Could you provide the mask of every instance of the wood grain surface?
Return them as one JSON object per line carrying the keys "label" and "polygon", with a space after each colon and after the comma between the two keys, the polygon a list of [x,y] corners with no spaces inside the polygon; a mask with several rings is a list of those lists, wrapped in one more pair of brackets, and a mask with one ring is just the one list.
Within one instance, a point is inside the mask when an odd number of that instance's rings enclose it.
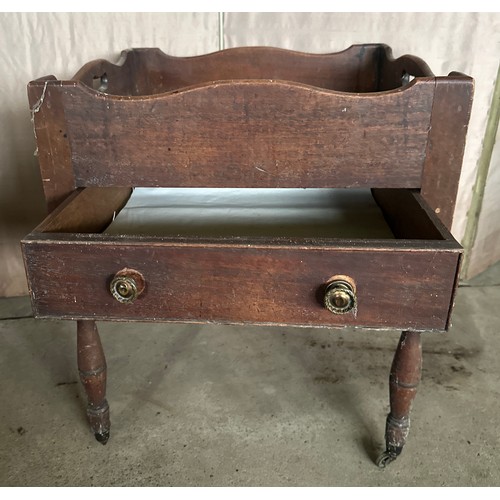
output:
{"label": "wood grain surface", "polygon": [[464,75],[453,75],[436,78],[436,88],[431,120],[431,126],[422,178],[422,195],[441,220],[447,227],[451,229],[462,164],[468,125],[471,111],[474,86],[473,79]]}
{"label": "wood grain surface", "polygon": [[81,85],[62,88],[73,170],[77,186],[258,187],[392,187],[419,188],[425,155],[434,87],[434,81],[424,79],[403,90],[378,95],[334,93],[288,82],[254,81],[223,82],[150,98],[113,98],[93,92]]}
{"label": "wood grain surface", "polygon": [[172,57],[155,48],[123,50],[121,59],[117,65],[101,59],[87,63],[73,78],[93,88],[100,82],[95,77],[105,75],[108,83],[107,93],[118,95],[151,95],[175,90],[212,81],[231,80],[264,79],[283,80],[312,85],[320,88],[350,92],[367,92],[376,90],[380,59],[385,56],[379,44],[365,44],[352,46],[341,52],[329,54],[310,54],[270,47],[239,47],[194,57]]}
{"label": "wood grain surface", "polygon": [[[435,77],[421,58],[406,55],[394,60],[390,47],[382,44],[363,44],[332,54],[309,54],[268,47],[248,47],[231,49],[196,57],[178,58],[169,56],[157,49],[136,49],[125,51],[119,65],[102,60],[89,62],[69,81],[60,81],[51,76],[32,81],[28,87],[44,189],[50,211],[76,188],[84,186],[301,187],[398,187],[422,189],[422,194],[446,225],[450,228],[457,189],[472,95],[473,80],[453,72],[447,77]],[[107,88],[101,92],[92,89],[101,85],[101,77],[105,77]],[[405,74],[416,76],[413,82],[404,85]]]}
{"label": "wood grain surface", "polygon": [[[153,320],[234,323],[256,323],[335,326],[354,325],[379,328],[441,330],[446,329],[459,254],[454,250],[373,248],[367,243],[356,248],[281,246],[224,244],[212,245],[166,242],[93,241],[87,238],[82,241],[27,241],[23,243],[29,276],[30,289],[37,317],[57,317],[79,319]],[[357,314],[334,315],[322,307],[323,287],[333,275],[348,275],[355,281],[358,298]],[[132,268],[142,273],[146,282],[146,289],[133,304],[122,304],[113,299],[108,288],[114,274],[124,268]]]}

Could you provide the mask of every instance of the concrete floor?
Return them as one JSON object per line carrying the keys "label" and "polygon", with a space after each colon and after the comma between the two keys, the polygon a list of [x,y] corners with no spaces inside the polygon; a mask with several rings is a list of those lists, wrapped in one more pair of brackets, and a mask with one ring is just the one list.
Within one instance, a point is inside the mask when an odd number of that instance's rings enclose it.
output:
{"label": "concrete floor", "polygon": [[119,486],[467,486],[500,486],[500,454],[498,424],[500,417],[499,311],[500,301],[500,263],[459,289],[452,328],[448,334],[425,334],[423,343],[424,359],[423,379],[413,408],[410,438],[401,457],[386,470],[379,470],[372,462],[383,446],[384,423],[388,407],[388,372],[400,333],[384,332],[184,325],[99,323],[108,363],[108,398],[112,414],[112,434],[106,447],[96,442],[85,421],[85,404],[76,369],[74,322],[38,321],[28,317],[31,312],[26,298],[0,300],[0,319],[0,329],[0,486]]}

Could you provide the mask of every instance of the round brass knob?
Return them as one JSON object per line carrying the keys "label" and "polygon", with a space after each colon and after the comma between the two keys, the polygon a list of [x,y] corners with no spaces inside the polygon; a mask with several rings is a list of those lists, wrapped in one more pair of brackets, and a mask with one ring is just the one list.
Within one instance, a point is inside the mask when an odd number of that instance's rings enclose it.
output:
{"label": "round brass knob", "polygon": [[335,314],[346,314],[356,307],[356,296],[354,288],[349,282],[342,280],[332,280],[326,287],[324,298],[324,306],[331,312]]}
{"label": "round brass knob", "polygon": [[132,269],[124,269],[115,274],[115,275],[111,281],[109,289],[113,297],[120,303],[129,304],[135,301],[144,289],[145,283],[144,279],[141,273]]}

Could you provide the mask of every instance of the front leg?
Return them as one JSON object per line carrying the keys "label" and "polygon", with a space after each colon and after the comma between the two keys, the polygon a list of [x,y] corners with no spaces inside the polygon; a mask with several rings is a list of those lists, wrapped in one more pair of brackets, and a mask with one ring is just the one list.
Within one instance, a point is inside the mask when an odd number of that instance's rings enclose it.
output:
{"label": "front leg", "polygon": [[421,376],[422,356],[420,332],[403,332],[400,338],[391,369],[390,378],[390,411],[386,423],[386,451],[381,454],[377,461],[378,467],[383,468],[398,457],[402,450],[409,432],[410,424],[410,414],[411,408]]}
{"label": "front leg", "polygon": [[85,390],[88,400],[87,413],[87,417],[91,427],[97,440],[105,445],[109,438],[110,429],[109,408],[108,404],[105,398],[106,386],[106,362],[100,339],[96,325],[94,321],[77,321],[77,354],[79,375]]}

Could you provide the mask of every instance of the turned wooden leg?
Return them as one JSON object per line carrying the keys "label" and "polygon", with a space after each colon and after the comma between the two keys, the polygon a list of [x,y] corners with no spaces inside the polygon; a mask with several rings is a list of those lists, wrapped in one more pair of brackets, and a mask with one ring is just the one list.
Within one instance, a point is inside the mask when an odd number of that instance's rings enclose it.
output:
{"label": "turned wooden leg", "polygon": [[106,386],[106,362],[100,339],[96,325],[94,321],[77,321],[77,354],[79,374],[87,396],[88,401],[87,412],[87,417],[91,427],[97,440],[105,445],[109,438],[110,429],[109,408],[108,404],[105,398]]}
{"label": "turned wooden leg", "polygon": [[410,424],[410,411],[421,376],[422,354],[420,332],[403,332],[396,351],[391,369],[389,384],[390,388],[390,411],[386,423],[386,451],[381,454],[377,461],[377,465],[382,468],[395,460],[402,450],[409,432]]}

